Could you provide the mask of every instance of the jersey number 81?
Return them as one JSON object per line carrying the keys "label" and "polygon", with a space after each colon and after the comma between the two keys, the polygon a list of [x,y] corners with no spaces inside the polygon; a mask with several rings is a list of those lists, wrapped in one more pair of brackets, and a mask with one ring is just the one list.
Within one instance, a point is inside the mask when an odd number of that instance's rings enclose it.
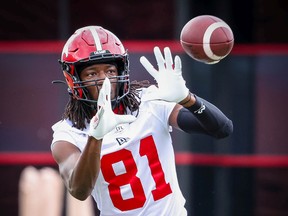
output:
{"label": "jersey number 81", "polygon": [[[132,152],[126,149],[122,149],[122,150],[108,154],[103,156],[101,160],[101,170],[105,181],[109,183],[108,187],[110,196],[113,203],[115,207],[122,211],[126,211],[131,210],[142,207],[145,203],[146,199],[142,184],[140,180],[136,175],[138,171],[137,166],[133,157]],[[158,154],[153,137],[149,136],[140,141],[140,146],[139,150],[140,156],[147,156],[147,158],[150,170],[155,183],[155,189],[152,190],[152,194],[155,201],[159,200],[163,198],[172,192],[171,188],[169,183],[166,183],[164,174],[159,158]],[[128,199],[123,199],[120,189],[121,185],[122,186],[129,184],[133,193],[133,197]],[[125,173],[118,175],[115,174],[112,164],[122,161],[126,169]]]}

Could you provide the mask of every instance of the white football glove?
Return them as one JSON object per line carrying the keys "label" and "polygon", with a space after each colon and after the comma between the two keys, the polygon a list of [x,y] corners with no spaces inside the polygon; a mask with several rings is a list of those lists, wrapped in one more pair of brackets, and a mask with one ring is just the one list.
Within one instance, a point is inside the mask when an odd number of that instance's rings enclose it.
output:
{"label": "white football glove", "polygon": [[163,56],[159,48],[160,47],[154,47],[154,54],[157,62],[158,68],[158,72],[147,59],[147,58],[143,56],[140,58],[140,62],[149,73],[153,76],[156,81],[158,85],[158,92],[156,93],[160,99],[166,100],[166,101],[179,103],[181,101],[186,98],[189,93],[189,89],[186,86],[185,81],[182,76],[182,68],[180,56],[176,55],[174,61],[176,62],[173,69],[173,61],[170,49],[167,47],[164,48],[164,58]]}
{"label": "white football glove", "polygon": [[101,90],[100,89],[97,105],[98,110],[95,116],[91,119],[90,123],[89,136],[93,136],[94,138],[98,140],[103,139],[104,136],[111,131],[118,125],[120,124],[129,123],[133,122],[136,118],[134,116],[130,115],[119,115],[115,114],[112,110],[111,103],[111,85],[110,80],[106,77],[103,83]]}

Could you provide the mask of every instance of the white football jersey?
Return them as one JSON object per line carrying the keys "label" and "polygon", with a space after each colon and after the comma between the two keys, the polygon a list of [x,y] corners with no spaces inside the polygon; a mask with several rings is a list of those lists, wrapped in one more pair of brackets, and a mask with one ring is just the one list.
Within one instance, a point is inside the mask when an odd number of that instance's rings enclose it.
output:
{"label": "white football jersey", "polygon": [[[104,136],[102,144],[101,157],[101,169],[92,194],[102,215],[116,215],[171,216],[180,216],[187,215],[185,208],[185,200],[179,188],[176,171],[174,154],[168,121],[169,115],[176,104],[157,100],[144,100],[141,103],[137,118],[133,123],[118,125],[115,129]],[[52,128],[54,131],[52,145],[56,141],[61,140],[65,140],[75,145],[82,151],[85,147],[88,138],[89,124],[84,131],[73,128],[71,122],[66,120],[56,123]]]}

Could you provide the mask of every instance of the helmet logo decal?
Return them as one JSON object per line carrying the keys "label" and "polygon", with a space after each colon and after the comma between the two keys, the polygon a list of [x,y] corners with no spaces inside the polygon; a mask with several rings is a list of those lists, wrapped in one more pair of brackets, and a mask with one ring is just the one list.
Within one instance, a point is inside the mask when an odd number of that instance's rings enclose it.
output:
{"label": "helmet logo decal", "polygon": [[94,55],[101,54],[111,53],[107,50],[98,50],[93,52],[89,55],[93,55],[92,54]]}
{"label": "helmet logo decal", "polygon": [[99,37],[97,32],[95,28],[89,28],[89,29],[91,32],[96,46],[96,50],[102,50],[102,45]]}
{"label": "helmet logo decal", "polygon": [[82,32],[80,30],[82,29],[78,29],[68,40],[64,46],[63,48],[62,55],[61,54],[62,58],[65,53],[66,57],[68,56],[68,51],[69,51],[68,49],[70,44],[74,39],[76,37]]}

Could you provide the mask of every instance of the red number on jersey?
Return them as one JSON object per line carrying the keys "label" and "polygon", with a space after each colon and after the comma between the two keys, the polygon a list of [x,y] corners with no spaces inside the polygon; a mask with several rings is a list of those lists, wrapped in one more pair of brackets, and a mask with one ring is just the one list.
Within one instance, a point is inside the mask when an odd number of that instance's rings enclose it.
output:
{"label": "red number on jersey", "polygon": [[[140,179],[136,175],[138,170],[136,164],[134,160],[131,152],[123,148],[122,150],[103,156],[101,160],[101,169],[105,180],[109,183],[108,187],[111,199],[115,207],[123,211],[139,208],[143,206],[145,202],[145,196],[143,188]],[[129,199],[123,199],[121,194],[120,187],[129,184],[130,184],[134,197]],[[118,175],[115,174],[112,164],[119,162],[122,161],[126,169],[126,173]]]}
{"label": "red number on jersey", "polygon": [[[136,176],[138,169],[132,154],[129,150],[123,149],[122,150],[108,154],[103,156],[101,160],[101,170],[103,174],[105,181],[109,183],[108,188],[111,199],[115,207],[122,211],[132,210],[138,208],[142,207],[145,203],[146,199],[142,184],[139,178]],[[170,184],[165,182],[165,177],[159,158],[158,154],[153,137],[151,136],[145,138],[140,141],[140,156],[147,156],[149,167],[151,171],[152,176],[155,182],[155,188],[152,192],[153,197],[155,201],[165,197],[172,192]],[[128,185],[129,183],[133,194],[133,198],[123,199],[121,193],[121,186]],[[113,164],[120,162],[121,160],[125,166],[126,172],[122,174],[116,175],[113,168]]]}
{"label": "red number on jersey", "polygon": [[161,164],[159,160],[158,153],[152,136],[150,136],[145,138],[140,141],[140,155],[143,156],[147,156],[150,169],[154,180],[156,185],[156,187],[152,192],[154,200],[156,201],[166,196],[172,192],[171,187],[170,189],[170,184],[165,182],[165,178],[163,170]]}

